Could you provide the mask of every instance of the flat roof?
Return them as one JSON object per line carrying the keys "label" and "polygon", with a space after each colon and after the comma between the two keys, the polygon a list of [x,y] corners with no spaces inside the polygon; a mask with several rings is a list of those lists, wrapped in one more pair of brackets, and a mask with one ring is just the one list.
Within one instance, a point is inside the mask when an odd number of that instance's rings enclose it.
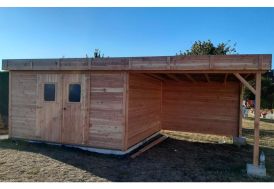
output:
{"label": "flat roof", "polygon": [[2,60],[2,69],[5,70],[75,70],[114,70],[151,71],[179,71],[177,72],[186,71],[261,71],[266,71],[271,70],[272,58],[272,54],[241,54],[239,55],[208,55],[164,56],[138,57],[117,57],[95,58],[72,58],[38,59],[6,59]]}

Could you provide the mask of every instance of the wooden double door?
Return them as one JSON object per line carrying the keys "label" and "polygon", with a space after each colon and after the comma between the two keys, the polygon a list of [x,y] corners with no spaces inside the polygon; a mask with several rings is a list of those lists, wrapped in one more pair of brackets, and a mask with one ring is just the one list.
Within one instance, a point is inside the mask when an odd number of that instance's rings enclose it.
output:
{"label": "wooden double door", "polygon": [[88,115],[90,80],[89,74],[83,73],[59,74],[61,73],[51,74],[42,73],[38,75],[37,90],[38,90],[36,111],[37,117],[37,134],[41,139],[41,140],[53,142],[69,144],[86,144],[88,140],[88,134],[89,124]]}

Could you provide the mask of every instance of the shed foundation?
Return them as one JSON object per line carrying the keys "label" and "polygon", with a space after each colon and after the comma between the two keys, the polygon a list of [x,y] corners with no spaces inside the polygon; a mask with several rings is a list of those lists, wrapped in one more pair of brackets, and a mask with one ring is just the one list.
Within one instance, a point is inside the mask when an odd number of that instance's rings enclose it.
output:
{"label": "shed foundation", "polygon": [[266,168],[264,167],[265,168],[258,166],[256,166],[252,164],[247,164],[247,174],[250,176],[261,177],[265,177],[266,175]]}
{"label": "shed foundation", "polygon": [[241,136],[237,137],[234,136],[233,139],[233,144],[239,146],[246,145],[246,138]]}

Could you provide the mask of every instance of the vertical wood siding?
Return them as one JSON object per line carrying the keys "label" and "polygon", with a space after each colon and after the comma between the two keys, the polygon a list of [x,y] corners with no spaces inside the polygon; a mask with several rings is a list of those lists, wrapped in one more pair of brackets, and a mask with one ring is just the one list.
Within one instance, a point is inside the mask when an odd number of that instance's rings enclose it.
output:
{"label": "vertical wood siding", "polygon": [[[62,81],[61,74],[56,74],[40,73],[36,75],[38,79],[37,88],[37,94],[36,99],[37,97],[36,122],[36,134],[37,136],[41,136],[41,140],[53,142],[61,142],[61,136],[62,114]],[[55,84],[55,101],[44,101],[44,84],[45,84],[48,83]]]}
{"label": "vertical wood siding", "polygon": [[[86,133],[88,133],[88,126],[89,122],[88,117],[89,101],[90,95],[89,97],[90,85],[89,78],[90,78],[89,74],[79,73],[64,73],[63,76],[63,98],[62,96],[63,104],[63,113],[62,136],[62,140],[61,138],[62,143],[72,144],[76,144],[85,145],[88,141],[88,137],[86,137]],[[81,90],[80,102],[69,102],[69,84],[80,84]]]}
{"label": "vertical wood siding", "polygon": [[128,123],[127,130],[128,134],[127,139],[127,146],[128,148],[146,138],[161,129],[161,122],[160,118],[161,112],[161,81],[151,78],[142,74],[129,74],[129,78],[128,107]]}
{"label": "vertical wood siding", "polygon": [[238,126],[239,104],[239,83],[227,83],[226,85],[214,83],[188,83],[168,81],[163,83],[163,102],[162,125],[162,129],[201,133],[234,136],[238,135]]}

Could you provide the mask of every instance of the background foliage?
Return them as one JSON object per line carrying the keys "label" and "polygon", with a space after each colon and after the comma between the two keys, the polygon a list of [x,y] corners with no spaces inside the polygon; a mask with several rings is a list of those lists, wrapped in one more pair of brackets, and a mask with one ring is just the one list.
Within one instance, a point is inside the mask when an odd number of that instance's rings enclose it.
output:
{"label": "background foliage", "polygon": [[0,72],[0,118],[1,116],[0,122],[2,119],[2,123],[3,121],[5,127],[7,127],[8,123],[8,103],[9,99],[8,95],[9,91],[9,73],[7,72]]}

